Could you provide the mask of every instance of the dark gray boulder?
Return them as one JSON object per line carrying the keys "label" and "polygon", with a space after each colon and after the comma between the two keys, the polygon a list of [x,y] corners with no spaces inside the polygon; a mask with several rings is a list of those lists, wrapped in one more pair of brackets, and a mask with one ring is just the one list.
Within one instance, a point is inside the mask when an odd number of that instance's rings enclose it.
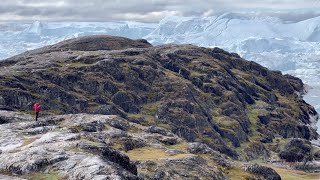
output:
{"label": "dark gray boulder", "polygon": [[262,177],[267,180],[281,180],[281,176],[274,170],[271,168],[263,166],[256,164],[245,164],[242,168],[246,171]]}
{"label": "dark gray boulder", "polygon": [[291,139],[285,146],[283,150],[279,153],[279,157],[282,159],[286,160],[288,162],[295,162],[310,161],[313,159],[312,150],[312,146],[310,142],[304,139]]}

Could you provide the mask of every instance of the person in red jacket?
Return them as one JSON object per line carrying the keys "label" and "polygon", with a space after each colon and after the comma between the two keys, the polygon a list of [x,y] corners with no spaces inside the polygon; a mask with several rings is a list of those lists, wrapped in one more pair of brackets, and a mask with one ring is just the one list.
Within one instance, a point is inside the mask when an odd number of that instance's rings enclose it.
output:
{"label": "person in red jacket", "polygon": [[39,103],[35,103],[34,105],[34,109],[36,116],[36,122],[38,120],[40,109],[40,104]]}

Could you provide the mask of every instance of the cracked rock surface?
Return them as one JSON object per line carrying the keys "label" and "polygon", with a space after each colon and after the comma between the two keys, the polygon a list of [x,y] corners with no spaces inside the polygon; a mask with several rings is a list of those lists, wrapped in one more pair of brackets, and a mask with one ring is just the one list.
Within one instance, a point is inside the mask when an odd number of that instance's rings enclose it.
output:
{"label": "cracked rock surface", "polygon": [[[150,179],[194,178],[199,176],[204,178],[211,177],[214,179],[226,179],[225,175],[214,166],[209,166],[206,161],[201,157],[191,153],[187,148],[188,144],[183,140],[165,129],[157,127],[152,127],[144,126],[130,122],[118,116],[108,115],[95,115],[81,114],[63,115],[43,117],[37,123],[28,115],[16,112],[0,111],[0,118],[4,118],[8,116],[15,117],[9,122],[0,125],[0,149],[2,153],[0,155],[0,175],[1,179],[35,179],[43,175],[59,177],[57,179]],[[187,147],[183,150],[177,150],[167,147],[166,139],[170,139],[170,145],[181,144]],[[153,154],[150,159],[144,159],[144,154],[136,155],[139,151]],[[133,156],[133,160],[130,160],[129,156]],[[145,168],[152,169],[145,172]],[[193,164],[197,164],[196,169]],[[150,129],[158,129],[150,131]]]}

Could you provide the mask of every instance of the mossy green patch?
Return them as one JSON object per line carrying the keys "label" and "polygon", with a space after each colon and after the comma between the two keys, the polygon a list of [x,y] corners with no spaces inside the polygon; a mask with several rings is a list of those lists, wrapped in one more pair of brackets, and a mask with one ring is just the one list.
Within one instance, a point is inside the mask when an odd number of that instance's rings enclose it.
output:
{"label": "mossy green patch", "polygon": [[168,124],[165,124],[161,122],[157,123],[157,126],[165,129],[170,130],[171,128],[172,127]]}
{"label": "mossy green patch", "polygon": [[141,114],[149,115],[154,116],[156,114],[158,107],[158,105],[156,104],[149,104],[151,103],[147,104],[142,107]]}
{"label": "mossy green patch", "polygon": [[66,66],[73,68],[86,67],[92,66],[92,64],[88,64],[76,62],[76,63],[67,64]]}
{"label": "mossy green patch", "polygon": [[205,76],[206,74],[195,71],[192,70],[190,73],[190,76]]}
{"label": "mossy green patch", "polygon": [[152,147],[142,147],[144,148],[139,148],[126,152],[125,154],[129,156],[130,160],[135,160],[140,161],[151,160],[170,159],[180,159],[192,156],[196,156],[193,154],[171,154],[167,152],[163,149],[156,148]]}
{"label": "mossy green patch", "polygon": [[250,127],[251,133],[249,139],[252,140],[256,140],[259,136],[260,138],[260,134],[261,133],[257,132],[258,122],[259,124],[259,118],[258,116],[262,115],[266,115],[267,113],[268,112],[262,109],[257,109],[254,105],[250,105],[249,107],[248,105],[248,114],[247,114],[250,121],[251,126]]}
{"label": "mossy green patch", "polygon": [[32,143],[39,138],[35,137],[25,137],[23,142],[22,146],[26,146]]}
{"label": "mossy green patch", "polygon": [[163,145],[169,149],[172,149],[182,151],[187,151],[188,147],[188,144],[186,142],[182,142],[184,143],[181,143],[173,145]]}
{"label": "mossy green patch", "polygon": [[225,171],[224,172],[227,177],[229,177],[230,180],[245,180],[250,179],[255,176],[254,174],[247,172],[246,172],[242,169],[238,167],[234,167],[234,168],[229,169]]}
{"label": "mossy green patch", "polygon": [[135,114],[129,113],[128,116],[129,119],[139,119],[140,123],[145,126],[155,125],[156,123],[156,119],[155,117],[151,115],[139,114]]}
{"label": "mossy green patch", "polygon": [[239,122],[229,117],[225,116],[219,116],[221,117],[216,117],[215,120],[220,127],[230,129],[240,128],[240,126]]}
{"label": "mossy green patch", "polygon": [[299,105],[297,103],[294,99],[296,99],[292,96],[284,96],[279,93],[275,93],[278,99],[278,101],[280,104],[280,108],[277,109],[280,110],[281,110],[286,113],[292,117],[296,119],[299,119],[299,113],[298,108],[299,110]]}

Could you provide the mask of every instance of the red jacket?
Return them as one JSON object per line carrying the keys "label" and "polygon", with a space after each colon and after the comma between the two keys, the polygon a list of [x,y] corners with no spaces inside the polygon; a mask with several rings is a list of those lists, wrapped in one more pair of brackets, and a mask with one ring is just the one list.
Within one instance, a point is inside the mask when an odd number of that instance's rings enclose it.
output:
{"label": "red jacket", "polygon": [[34,105],[34,111],[36,112],[40,112],[40,104],[36,103]]}

